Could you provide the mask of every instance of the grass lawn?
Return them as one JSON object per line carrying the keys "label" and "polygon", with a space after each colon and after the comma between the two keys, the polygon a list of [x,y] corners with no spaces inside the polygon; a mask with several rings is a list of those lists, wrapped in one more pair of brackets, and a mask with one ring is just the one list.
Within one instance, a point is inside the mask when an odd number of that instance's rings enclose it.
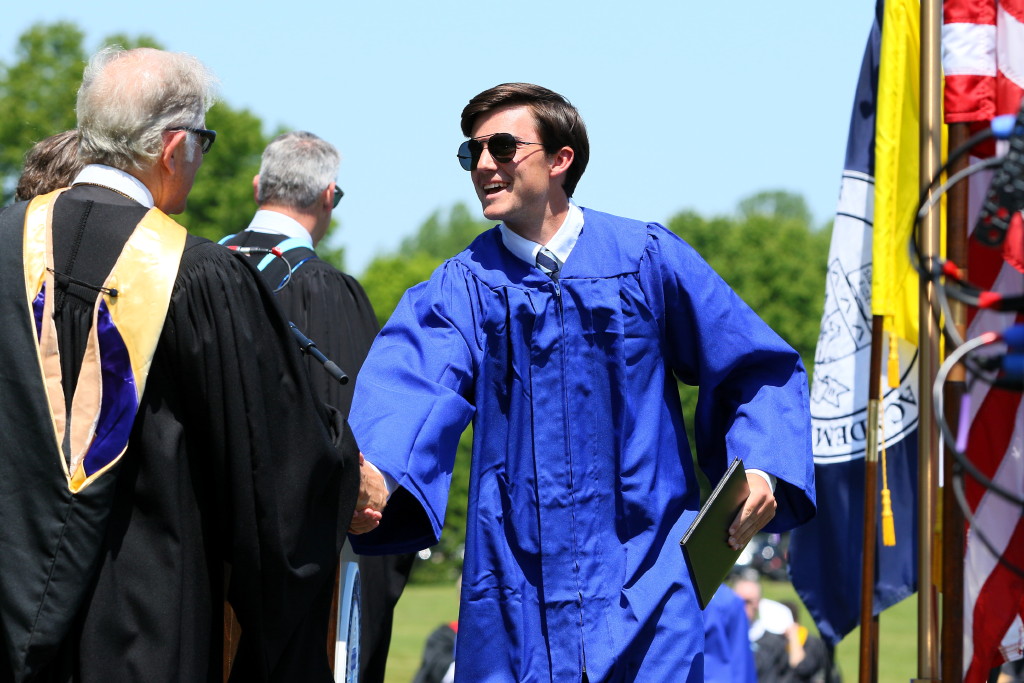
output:
{"label": "grass lawn", "polygon": [[440,625],[457,619],[459,603],[457,591],[454,582],[446,585],[411,585],[407,586],[396,608],[386,672],[386,683],[410,683],[419,667],[423,647],[428,635]]}
{"label": "grass lawn", "polygon": [[[447,585],[412,585],[407,587],[397,607],[387,668],[386,683],[410,683],[418,668],[424,642],[431,631],[441,624],[455,620],[458,613],[458,597],[455,584]],[[880,667],[879,683],[903,683],[916,677],[917,600],[914,596],[885,611],[880,617]],[[849,634],[838,646],[837,655],[845,681],[857,681],[859,650],[859,629]],[[787,583],[765,582],[764,596],[776,600],[798,600],[792,586]],[[800,622],[810,627],[811,621],[804,611]]]}
{"label": "grass lawn", "polygon": [[[917,674],[917,598],[916,594],[881,613],[879,620],[879,683],[904,683],[915,678]],[[859,668],[860,628],[849,634],[839,643],[836,654],[844,681],[858,681]],[[764,582],[763,596],[779,601],[786,600],[800,602],[791,584],[784,582]],[[806,611],[802,610],[800,619],[801,623],[814,631],[813,622]]]}

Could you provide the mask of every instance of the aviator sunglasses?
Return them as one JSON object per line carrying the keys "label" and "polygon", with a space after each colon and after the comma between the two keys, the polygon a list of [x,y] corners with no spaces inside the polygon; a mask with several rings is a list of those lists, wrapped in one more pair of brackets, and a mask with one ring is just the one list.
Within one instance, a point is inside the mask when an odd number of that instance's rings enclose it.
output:
{"label": "aviator sunglasses", "polygon": [[457,156],[463,169],[467,171],[475,170],[485,146],[495,162],[504,163],[512,162],[519,145],[544,145],[539,142],[528,142],[519,140],[509,133],[495,133],[485,140],[475,138],[465,141],[460,145]]}

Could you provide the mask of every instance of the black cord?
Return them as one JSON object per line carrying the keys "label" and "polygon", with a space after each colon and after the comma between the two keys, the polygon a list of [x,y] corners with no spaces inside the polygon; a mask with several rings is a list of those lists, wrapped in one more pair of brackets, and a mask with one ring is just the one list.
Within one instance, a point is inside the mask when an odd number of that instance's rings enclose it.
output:
{"label": "black cord", "polygon": [[[1024,509],[1024,498],[1006,489],[987,476],[970,461],[966,454],[958,449],[956,445],[958,442],[943,414],[941,395],[949,371],[960,359],[952,353],[939,369],[933,389],[933,412],[947,446],[953,455],[956,462],[977,482],[1000,497]],[[999,339],[995,338],[991,341],[986,341],[980,337],[966,342],[972,346],[968,349],[963,345],[953,353],[958,354],[968,354],[993,343],[998,343]],[[972,379],[971,384],[978,379],[984,379],[976,375]]]}
{"label": "black cord", "polygon": [[[991,126],[986,128],[974,134],[970,138],[948,155],[947,159],[933,176],[927,187],[921,193],[914,214],[911,244],[913,257],[911,262],[919,272],[923,274],[920,265],[923,260],[923,255],[920,250],[918,235],[918,229],[921,218],[919,214],[943,175],[949,167],[976,146],[994,136]],[[988,160],[984,160],[978,163],[984,163]]]}

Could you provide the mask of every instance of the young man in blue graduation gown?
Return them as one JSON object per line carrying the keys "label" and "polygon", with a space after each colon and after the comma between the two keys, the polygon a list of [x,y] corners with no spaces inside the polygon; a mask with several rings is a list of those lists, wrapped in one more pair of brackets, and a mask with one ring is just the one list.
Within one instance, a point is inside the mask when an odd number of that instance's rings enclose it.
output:
{"label": "young man in blue graduation gown", "polygon": [[701,388],[694,422],[700,466],[714,482],[736,456],[744,461],[752,494],[730,530],[730,543],[740,548],[761,528],[781,531],[807,520],[815,511],[806,378],[799,355],[764,324],[685,242],[661,226],[579,208],[569,200],[587,163],[589,148],[583,120],[563,96],[531,84],[503,84],[474,97],[463,111],[461,156],[488,219],[501,222],[407,293],[377,339],[359,377],[350,421],[364,455],[384,476],[363,476],[363,500],[378,508],[390,496],[382,517],[365,507],[352,528],[371,532],[353,539],[359,552],[401,552],[433,545],[441,532],[457,440],[472,419],[474,435],[456,681],[700,681],[703,677],[703,622],[678,542],[701,503],[677,391],[676,378]]}

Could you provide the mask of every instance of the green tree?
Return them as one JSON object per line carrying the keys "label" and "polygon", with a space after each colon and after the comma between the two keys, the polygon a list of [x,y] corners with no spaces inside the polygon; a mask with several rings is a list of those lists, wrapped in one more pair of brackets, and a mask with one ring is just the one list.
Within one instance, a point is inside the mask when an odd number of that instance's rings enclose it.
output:
{"label": "green tree", "polygon": [[262,121],[247,109],[237,110],[222,102],[217,102],[206,116],[207,127],[218,131],[216,143],[204,158],[188,200],[188,209],[176,218],[192,232],[214,240],[246,228],[256,209],[252,182],[259,169],[262,152],[270,139],[262,133]]}
{"label": "green tree", "polygon": [[[86,60],[83,32],[71,22],[33,25],[19,37],[13,64],[0,64],[0,204],[9,203],[21,172],[25,152],[35,143],[53,134],[75,127],[75,102]],[[252,192],[252,178],[258,172],[260,156],[269,138],[263,134],[261,119],[247,110],[237,110],[220,101],[208,113],[207,126],[219,131],[216,145],[206,157],[189,198],[188,211],[176,218],[193,232],[212,239],[243,229],[248,223],[255,209]],[[145,35],[134,37],[115,33],[101,41],[100,45],[119,45],[127,49],[138,47],[162,48],[154,38]]]}
{"label": "green tree", "polygon": [[779,190],[757,193],[740,201],[738,205],[738,212],[741,218],[746,219],[758,215],[771,217],[778,220],[792,220],[809,227],[812,222],[812,216],[804,198],[799,195]]}
{"label": "green tree", "polygon": [[440,260],[427,254],[415,252],[408,255],[396,254],[379,256],[373,259],[361,277],[360,281],[372,303],[380,324],[383,325],[392,314],[403,294],[412,286],[428,279],[433,270],[439,265]]}
{"label": "green tree", "polygon": [[457,203],[450,211],[447,219],[443,219],[440,211],[434,213],[425,221],[416,234],[403,240],[398,251],[400,255],[423,254],[435,258],[438,263],[460,252],[466,247],[483,231],[493,226],[493,223],[475,219],[464,203]]}
{"label": "green tree", "polygon": [[708,262],[765,321],[801,354],[809,369],[813,361],[823,305],[826,264],[830,235],[828,230],[815,230],[811,224],[811,215],[802,196],[774,190],[760,193],[740,201],[736,217],[717,216],[707,220],[693,212],[683,212],[671,219],[668,227],[692,245]]}
{"label": "green tree", "polygon": [[370,299],[382,325],[390,317],[402,295],[412,286],[428,279],[435,268],[444,260],[460,252],[478,235],[493,224],[474,219],[465,205],[460,203],[452,207],[446,219],[438,211],[428,217],[415,234],[403,240],[399,248],[395,252],[379,256],[372,260],[360,280]]}
{"label": "green tree", "polygon": [[[824,300],[824,287],[830,230],[813,230],[811,215],[802,196],[779,191],[757,193],[739,202],[736,216],[715,216],[707,220],[693,211],[682,212],[669,221],[668,227],[694,247],[751,308],[800,353],[809,372],[812,366]],[[698,395],[698,389],[680,384],[680,392],[691,448],[695,448],[692,418]],[[699,473],[702,486],[706,492],[708,483]]]}
{"label": "green tree", "polygon": [[52,24],[35,24],[20,36],[15,51],[15,61],[12,65],[0,64],[0,199],[4,205],[10,202],[20,175],[25,152],[37,142],[51,135],[75,127],[75,101],[86,58],[82,45],[83,34],[75,25],[65,22]]}

